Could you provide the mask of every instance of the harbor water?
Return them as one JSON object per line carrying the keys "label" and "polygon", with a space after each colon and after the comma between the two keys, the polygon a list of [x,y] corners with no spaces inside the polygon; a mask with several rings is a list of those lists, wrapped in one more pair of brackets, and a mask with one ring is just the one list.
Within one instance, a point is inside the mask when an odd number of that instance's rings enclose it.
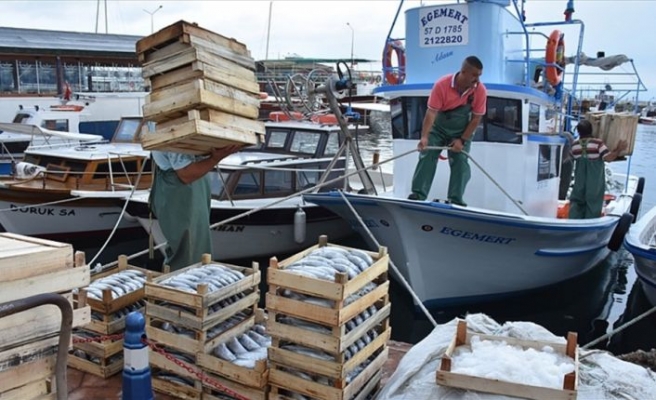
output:
{"label": "harbor water", "polygon": [[[643,313],[651,308],[636,280],[632,256],[622,248],[583,276],[555,286],[546,288],[509,300],[433,311],[433,315],[439,324],[469,313],[484,313],[501,323],[508,321],[530,321],[543,326],[555,334],[563,336],[570,331],[577,332],[581,346]],[[641,213],[656,205],[656,162],[651,155],[656,154],[656,126],[639,125],[634,153],[630,160],[611,163],[612,170],[619,173],[626,173],[628,167],[631,174],[645,177],[646,182],[641,209]],[[415,343],[427,335],[433,329],[429,321],[420,313],[416,312],[409,295],[396,281],[392,281],[391,291],[392,311],[391,321],[393,340]],[[616,354],[623,354],[640,349],[649,350],[656,347],[656,316],[652,315],[594,347],[608,349]],[[357,144],[366,163],[370,163],[375,152],[379,152],[381,162],[392,157],[392,140],[389,125],[382,115],[373,114],[371,122],[375,129],[371,132],[357,134]],[[114,238],[95,261],[103,264],[113,261],[120,254],[133,254],[148,248],[148,237],[144,234]],[[79,242],[73,244],[77,250],[85,250],[88,261],[94,257],[103,243]],[[132,260],[131,264],[155,268],[161,267],[161,257],[157,251],[153,260],[145,256]],[[355,234],[341,244],[365,248],[363,240]],[[249,267],[252,261],[258,261],[262,267],[268,264],[268,259],[239,261],[235,263]],[[384,172],[392,172],[392,163],[381,166]],[[281,258],[289,255],[276,255]]]}

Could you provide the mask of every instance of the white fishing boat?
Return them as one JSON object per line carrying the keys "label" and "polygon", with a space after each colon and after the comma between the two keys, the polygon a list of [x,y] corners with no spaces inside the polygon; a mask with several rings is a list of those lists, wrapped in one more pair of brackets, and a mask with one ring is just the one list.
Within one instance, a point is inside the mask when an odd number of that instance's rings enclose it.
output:
{"label": "white fishing boat", "polygon": [[[76,237],[107,236],[116,225],[118,229],[140,229],[138,222],[121,216],[123,203],[119,200],[136,190],[148,190],[152,181],[149,152],[142,149],[140,141],[142,117],[122,118],[112,140],[69,144],[34,146],[26,150],[24,160],[17,164],[12,177],[0,179],[0,223],[6,231],[26,235],[68,241]],[[0,124],[0,129],[31,129],[37,132],[41,127],[22,124]],[[59,133],[66,136],[76,137],[81,134]]]}
{"label": "white fishing boat", "polygon": [[645,294],[653,306],[656,306],[656,206],[643,215],[630,229],[624,240],[624,247],[634,256],[634,267],[640,283]]}
{"label": "white fishing boat", "polygon": [[[394,163],[394,190],[379,195],[344,193],[349,205],[339,193],[306,194],[306,200],[327,208],[342,216],[373,245],[373,241],[349,207],[353,207],[375,239],[388,248],[391,258],[422,301],[429,308],[483,301],[511,296],[565,281],[583,274],[620,247],[624,236],[638,210],[644,181],[635,176],[615,175],[608,189],[603,216],[581,220],[567,219],[567,201],[558,200],[564,139],[559,133],[571,127],[567,109],[574,103],[580,63],[561,67],[555,62],[533,57],[536,52],[556,54],[556,46],[564,47],[560,25],[583,26],[579,21],[526,23],[520,15],[521,2],[506,0],[471,0],[455,4],[427,5],[407,10],[405,14],[405,51],[401,54],[399,67],[385,66],[386,83],[376,91],[390,100]],[[407,200],[417,160],[416,150],[428,97],[436,78],[459,70],[463,59],[475,54],[484,64],[482,80],[487,88],[487,111],[475,133],[470,153],[471,177],[464,194],[468,207],[448,203],[446,189],[450,171],[448,162],[440,161],[427,201]],[[398,40],[388,38],[385,54],[402,51]],[[534,71],[535,67],[561,78],[553,84]],[[644,89],[632,63],[627,57],[620,57],[629,61],[637,82],[632,88]],[[555,29],[551,35],[533,32],[533,28]],[[527,48],[530,35],[534,48]],[[550,36],[560,40],[548,42]]]}
{"label": "white fishing boat", "polygon": [[[345,221],[327,209],[305,202],[297,192],[316,185],[337,152],[342,142],[339,125],[328,125],[305,121],[286,121],[282,122],[265,122],[266,132],[264,143],[243,150],[227,157],[219,163],[218,170],[210,173],[212,181],[212,193],[210,223],[215,226],[211,231],[215,259],[228,260],[288,254],[310,246],[323,233],[337,241],[353,232]],[[137,220],[148,233],[152,233],[156,245],[166,242],[156,218],[150,214],[148,204],[148,192],[131,197],[127,209],[128,214]],[[334,164],[334,172],[325,178],[332,179],[343,174],[346,162],[343,157]],[[224,224],[219,223],[241,214],[251,214]],[[326,188],[344,187],[344,182],[338,182]]]}

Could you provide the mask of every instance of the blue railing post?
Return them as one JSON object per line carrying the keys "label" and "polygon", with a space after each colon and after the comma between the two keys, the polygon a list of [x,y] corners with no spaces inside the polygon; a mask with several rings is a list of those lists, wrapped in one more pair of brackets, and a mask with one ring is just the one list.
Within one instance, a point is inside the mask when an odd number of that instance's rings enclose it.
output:
{"label": "blue railing post", "polygon": [[145,334],[145,320],[143,315],[139,311],[134,311],[129,314],[126,319],[126,327],[124,337],[124,367],[122,375],[123,380],[122,385],[122,400],[153,400],[154,398],[152,387],[151,372],[149,364],[148,347],[143,341]]}

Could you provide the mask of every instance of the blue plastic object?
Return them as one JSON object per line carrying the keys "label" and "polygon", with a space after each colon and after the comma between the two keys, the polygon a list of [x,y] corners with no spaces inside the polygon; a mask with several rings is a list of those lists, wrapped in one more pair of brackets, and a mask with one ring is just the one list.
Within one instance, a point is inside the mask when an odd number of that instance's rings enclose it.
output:
{"label": "blue plastic object", "polygon": [[148,354],[148,347],[142,340],[145,335],[145,321],[144,317],[140,312],[134,311],[129,314],[126,319],[126,328],[124,336],[124,367],[122,375],[122,400],[153,400],[154,396],[152,388],[151,373]]}

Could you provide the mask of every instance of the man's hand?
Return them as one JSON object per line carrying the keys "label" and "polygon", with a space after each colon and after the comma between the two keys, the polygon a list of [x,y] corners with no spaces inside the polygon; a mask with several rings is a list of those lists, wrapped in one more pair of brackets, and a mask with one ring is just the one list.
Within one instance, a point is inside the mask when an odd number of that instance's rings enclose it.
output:
{"label": "man's hand", "polygon": [[457,138],[453,140],[450,145],[450,151],[457,153],[461,152],[463,150],[464,146],[464,142],[462,139],[458,138]]}
{"label": "man's hand", "polygon": [[614,151],[618,153],[628,148],[628,143],[626,140],[622,140],[620,141],[619,141]]}
{"label": "man's hand", "polygon": [[242,149],[245,145],[231,145],[233,146],[228,146],[221,148],[211,148],[210,158],[216,163],[220,162],[224,158]]}
{"label": "man's hand", "polygon": [[428,145],[428,138],[422,136],[422,137],[419,142],[417,148],[420,151],[424,151],[424,150]]}

